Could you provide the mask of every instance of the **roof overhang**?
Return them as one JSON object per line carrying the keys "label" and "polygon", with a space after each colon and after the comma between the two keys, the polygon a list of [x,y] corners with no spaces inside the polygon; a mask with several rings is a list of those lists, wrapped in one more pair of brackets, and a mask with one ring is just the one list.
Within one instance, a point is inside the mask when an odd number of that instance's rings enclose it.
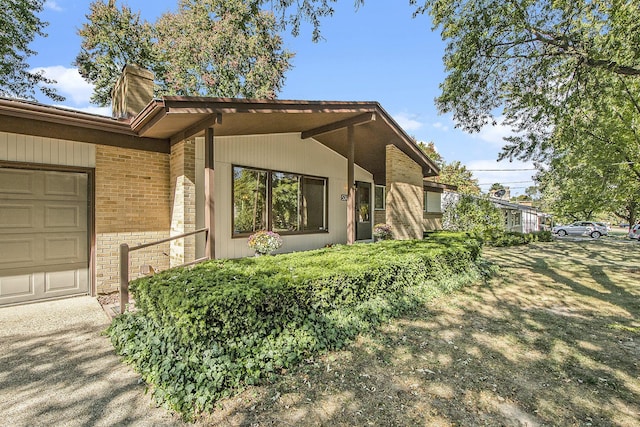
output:
{"label": "roof overhang", "polygon": [[286,133],[300,133],[302,139],[311,138],[347,158],[348,146],[347,129],[353,126],[355,142],[355,163],[372,173],[377,184],[384,184],[386,173],[386,145],[394,145],[420,166],[424,177],[436,176],[439,172],[437,165],[429,159],[410,137],[377,102],[350,102],[263,100],[173,96],[151,101],[131,122],[65,108],[49,106],[33,102],[0,97],[0,131],[144,150],[169,153],[171,144],[190,138],[204,135],[205,129],[213,127],[216,136],[232,136]]}
{"label": "roof overhang", "polygon": [[54,137],[59,139],[146,150],[166,153],[170,152],[169,139],[141,137],[133,131],[129,123],[107,117],[59,107],[50,106],[28,101],[4,98],[0,97],[0,131],[44,137]]}
{"label": "roof overhang", "polygon": [[196,136],[202,136],[206,128],[213,127],[216,136],[231,136],[288,133],[300,133],[302,138],[312,138],[343,156],[347,157],[347,128],[353,125],[356,146],[355,153],[355,163],[374,174],[374,178],[384,179],[386,162],[386,145],[393,144],[422,167],[423,176],[434,176],[438,174],[438,168],[377,102],[338,102],[314,101],[259,100],[193,97],[165,97],[148,104],[145,109],[132,120],[131,129],[142,137],[156,139],[169,139],[173,143]]}
{"label": "roof overhang", "polygon": [[428,178],[425,178],[423,182],[423,186],[425,190],[435,192],[441,193],[445,191],[453,191],[453,192],[457,191],[458,187],[454,185],[446,184],[432,181]]}

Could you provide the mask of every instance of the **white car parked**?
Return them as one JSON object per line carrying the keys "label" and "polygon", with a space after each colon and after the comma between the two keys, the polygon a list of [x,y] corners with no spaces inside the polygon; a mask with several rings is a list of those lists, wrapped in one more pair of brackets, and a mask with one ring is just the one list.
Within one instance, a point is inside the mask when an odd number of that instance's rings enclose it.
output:
{"label": "white car parked", "polygon": [[575,235],[587,235],[593,238],[598,238],[603,235],[608,235],[608,233],[606,225],[598,225],[597,223],[589,221],[577,221],[568,225],[562,225],[553,227],[552,232],[558,236]]}
{"label": "white car parked", "polygon": [[639,240],[640,242],[640,223],[636,223],[636,224],[632,226],[628,234],[628,237],[631,239]]}

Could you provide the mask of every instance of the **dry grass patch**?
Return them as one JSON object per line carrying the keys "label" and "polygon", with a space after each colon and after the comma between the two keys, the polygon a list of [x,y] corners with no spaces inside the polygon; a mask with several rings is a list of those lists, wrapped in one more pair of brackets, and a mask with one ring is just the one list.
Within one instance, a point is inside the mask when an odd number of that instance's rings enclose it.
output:
{"label": "dry grass patch", "polygon": [[634,270],[640,257],[640,245],[601,239],[597,241],[543,243],[513,248],[485,249],[485,258],[501,266],[500,273],[488,283],[476,285],[433,302],[411,316],[390,323],[373,336],[360,337],[347,351],[327,354],[287,373],[270,385],[250,389],[232,399],[220,402],[219,409],[202,424],[262,426],[277,425],[314,426],[318,425],[431,426],[474,425],[505,426],[637,426],[640,414],[640,276]]}

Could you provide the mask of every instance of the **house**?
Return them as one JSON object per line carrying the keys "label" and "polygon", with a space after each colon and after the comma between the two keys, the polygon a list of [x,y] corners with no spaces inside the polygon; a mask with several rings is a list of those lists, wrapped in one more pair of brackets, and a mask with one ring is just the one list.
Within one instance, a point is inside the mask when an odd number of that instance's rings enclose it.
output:
{"label": "house", "polygon": [[546,224],[549,224],[549,216],[533,206],[526,204],[513,203],[497,198],[491,197],[490,199],[496,207],[502,211],[504,218],[505,231],[509,231],[527,233],[549,229]]}
{"label": "house", "polygon": [[246,238],[258,229],[271,229],[283,235],[283,251],[305,250],[338,243],[352,243],[371,240],[374,222],[390,223],[398,239],[421,238],[425,230],[436,226],[437,211],[426,217],[423,207],[435,204],[437,196],[424,193],[423,178],[438,175],[438,168],[378,103],[233,99],[171,96],[152,100],[153,74],[127,65],[114,90],[113,117],[105,117],[26,101],[0,98],[0,306],[80,294],[110,293],[118,289],[120,244],[140,245],[203,229],[207,232],[155,245],[131,253],[132,272],[144,264],[159,270],[201,258],[237,258],[251,255]]}

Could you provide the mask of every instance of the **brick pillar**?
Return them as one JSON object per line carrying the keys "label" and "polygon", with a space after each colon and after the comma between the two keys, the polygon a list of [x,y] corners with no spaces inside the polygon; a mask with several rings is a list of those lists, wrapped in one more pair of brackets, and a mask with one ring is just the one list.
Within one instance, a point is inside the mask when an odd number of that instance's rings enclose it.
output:
{"label": "brick pillar", "polygon": [[391,224],[395,239],[422,239],[423,235],[423,177],[421,167],[400,150],[393,145],[386,145],[386,223]]}
{"label": "brick pillar", "polygon": [[[177,235],[196,230],[196,194],[195,177],[196,151],[195,140],[186,140],[171,146],[170,164],[171,184],[171,235]],[[171,267],[195,260],[195,236],[190,236],[186,238],[173,240],[171,244]]]}

